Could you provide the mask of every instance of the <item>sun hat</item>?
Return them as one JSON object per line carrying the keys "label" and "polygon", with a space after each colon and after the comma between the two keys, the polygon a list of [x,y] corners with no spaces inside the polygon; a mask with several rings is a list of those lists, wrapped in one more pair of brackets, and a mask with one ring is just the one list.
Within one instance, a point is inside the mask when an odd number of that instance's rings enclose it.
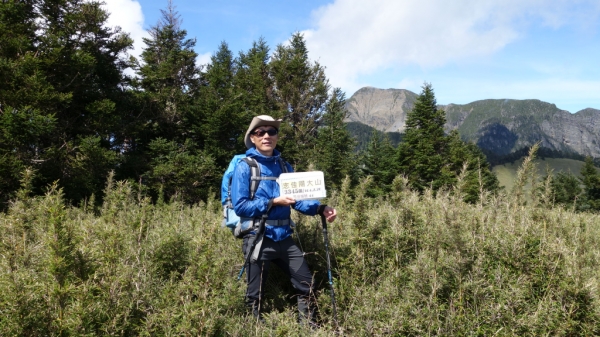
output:
{"label": "sun hat", "polygon": [[282,119],[275,120],[271,116],[265,115],[260,115],[253,118],[245,135],[244,141],[247,148],[249,149],[255,146],[250,139],[250,135],[252,131],[258,127],[263,126],[272,126],[279,130]]}

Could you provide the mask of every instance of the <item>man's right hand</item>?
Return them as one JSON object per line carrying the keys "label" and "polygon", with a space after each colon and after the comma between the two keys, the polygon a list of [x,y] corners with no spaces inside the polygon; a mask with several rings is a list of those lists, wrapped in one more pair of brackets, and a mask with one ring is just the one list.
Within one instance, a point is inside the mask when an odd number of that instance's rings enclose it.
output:
{"label": "man's right hand", "polygon": [[280,196],[274,199],[273,200],[273,205],[280,206],[290,206],[296,203],[296,201],[294,198],[287,196]]}

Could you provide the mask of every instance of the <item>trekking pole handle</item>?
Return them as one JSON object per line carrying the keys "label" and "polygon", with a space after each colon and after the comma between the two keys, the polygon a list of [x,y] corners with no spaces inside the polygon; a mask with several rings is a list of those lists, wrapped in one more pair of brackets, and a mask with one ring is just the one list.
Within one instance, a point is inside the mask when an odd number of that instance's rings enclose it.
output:
{"label": "trekking pole handle", "polygon": [[324,212],[327,206],[326,204],[322,204],[318,206],[317,210],[317,214],[319,214],[321,218],[322,226],[325,229],[327,229],[327,223],[326,218],[324,214]]}

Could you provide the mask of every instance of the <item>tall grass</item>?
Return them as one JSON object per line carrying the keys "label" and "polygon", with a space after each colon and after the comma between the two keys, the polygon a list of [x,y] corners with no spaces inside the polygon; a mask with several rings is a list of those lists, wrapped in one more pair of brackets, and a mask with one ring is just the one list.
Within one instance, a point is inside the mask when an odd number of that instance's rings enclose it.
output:
{"label": "tall grass", "polygon": [[[386,335],[413,336],[588,336],[600,334],[599,266],[600,252],[600,218],[597,214],[576,213],[553,205],[544,195],[524,197],[524,191],[513,190],[510,195],[486,195],[475,205],[464,203],[460,189],[434,194],[427,190],[422,196],[408,189],[406,179],[398,176],[389,197],[371,200],[364,195],[369,179],[353,190],[346,184],[326,202],[338,208],[339,217],[329,228],[340,327],[333,325],[327,281],[325,255],[318,218],[294,215],[297,225],[295,237],[305,251],[319,289],[317,301],[323,328],[314,332],[296,324],[293,290],[285,276],[273,268],[266,296],[266,324],[258,324],[248,316],[243,305],[244,282],[235,280],[242,262],[241,243],[220,225],[220,205],[217,200],[188,207],[176,201],[154,205],[127,182],[108,181],[103,205],[96,209],[90,202],[79,207],[66,206],[60,189],[52,185],[44,197],[29,198],[25,187],[5,214],[0,214],[0,336],[288,336],[321,335],[377,336]],[[525,176],[515,186],[524,185]]]}

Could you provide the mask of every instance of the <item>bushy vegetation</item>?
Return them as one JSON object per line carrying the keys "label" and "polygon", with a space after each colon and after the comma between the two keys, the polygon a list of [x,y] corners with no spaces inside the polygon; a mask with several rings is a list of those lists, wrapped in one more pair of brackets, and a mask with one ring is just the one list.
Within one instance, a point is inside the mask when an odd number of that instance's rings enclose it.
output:
{"label": "bushy vegetation", "polygon": [[92,201],[69,207],[57,185],[50,186],[44,196],[30,197],[27,175],[9,209],[0,218],[0,336],[85,336],[108,335],[130,336],[207,335],[217,336],[300,335],[394,335],[481,336],[598,335],[600,331],[600,301],[598,296],[600,243],[600,216],[584,212],[576,213],[553,204],[548,182],[531,194],[522,188],[531,177],[531,161],[525,161],[512,194],[491,195],[484,190],[477,204],[464,203],[460,181],[453,190],[413,192],[406,178],[396,177],[390,194],[383,198],[371,198],[365,195],[372,178],[367,178],[354,190],[347,181],[326,201],[338,208],[339,217],[329,228],[339,325],[334,324],[327,285],[325,256],[318,218],[296,216],[296,239],[307,254],[319,290],[318,303],[323,328],[313,333],[296,324],[291,286],[282,273],[273,272],[268,283],[266,324],[258,324],[246,314],[242,299],[246,285],[235,279],[242,262],[240,242],[221,226],[220,204],[214,199],[190,206],[177,201],[154,204],[130,183],[108,180],[103,204],[97,208]]}
{"label": "bushy vegetation", "polygon": [[[277,45],[273,52],[262,38],[254,42],[249,49],[234,54],[224,41],[218,46],[208,65],[197,64],[196,40],[188,36],[181,19],[172,2],[168,3],[157,23],[150,27],[140,59],[128,56],[133,40],[117,27],[107,27],[108,14],[98,1],[68,0],[0,1],[0,210],[5,210],[19,187],[19,177],[25,169],[32,168],[36,174],[32,182],[34,194],[41,195],[47,185],[57,181],[67,201],[75,205],[93,195],[99,206],[103,197],[103,186],[108,172],[114,171],[118,180],[130,180],[148,191],[153,200],[176,197],[191,204],[207,199],[207,191],[218,189],[221,174],[233,156],[246,151],[242,138],[253,116],[265,114],[283,119],[279,147],[296,170],[303,170],[310,166],[325,171],[328,179],[337,185],[352,170],[354,141],[348,137],[343,121],[345,116],[345,93],[331,87],[321,65],[310,60],[303,36],[299,33],[293,34],[288,44]],[[334,152],[340,159],[333,166],[331,156]]]}
{"label": "bushy vegetation", "polygon": [[[319,310],[323,326],[316,334],[373,335],[599,335],[598,303],[598,215],[587,212],[598,208],[600,180],[590,160],[581,180],[587,207],[577,214],[559,204],[573,193],[558,194],[557,183],[573,183],[573,179],[539,182],[527,159],[510,194],[501,194],[482,153],[473,144],[465,144],[456,133],[444,134],[445,113],[437,108],[431,85],[426,84],[407,122],[407,132],[398,147],[387,137],[374,136],[357,161],[353,153],[355,143],[345,126],[345,93],[330,87],[322,66],[310,60],[302,34],[293,34],[288,44],[278,45],[272,54],[263,39],[235,58],[223,41],[207,66],[195,65],[194,39],[189,39],[171,2],[151,32],[140,61],[124,57],[132,42],[121,30],[104,27],[108,15],[97,2],[78,0],[1,1],[0,6],[0,207],[0,336],[200,336],[305,335],[310,333],[295,323],[290,286],[281,273],[273,273],[268,285],[266,325],[259,325],[247,316],[242,299],[246,286],[235,278],[242,264],[241,243],[220,226],[221,208],[215,196],[221,173],[233,154],[242,153],[245,128],[253,116],[266,113],[282,119],[280,150],[296,170],[323,169],[331,196],[327,203],[338,208],[339,219],[329,228],[340,322],[332,321],[319,219],[296,216],[296,239],[306,254],[317,281]],[[136,79],[124,74],[127,67],[136,70]]]}

